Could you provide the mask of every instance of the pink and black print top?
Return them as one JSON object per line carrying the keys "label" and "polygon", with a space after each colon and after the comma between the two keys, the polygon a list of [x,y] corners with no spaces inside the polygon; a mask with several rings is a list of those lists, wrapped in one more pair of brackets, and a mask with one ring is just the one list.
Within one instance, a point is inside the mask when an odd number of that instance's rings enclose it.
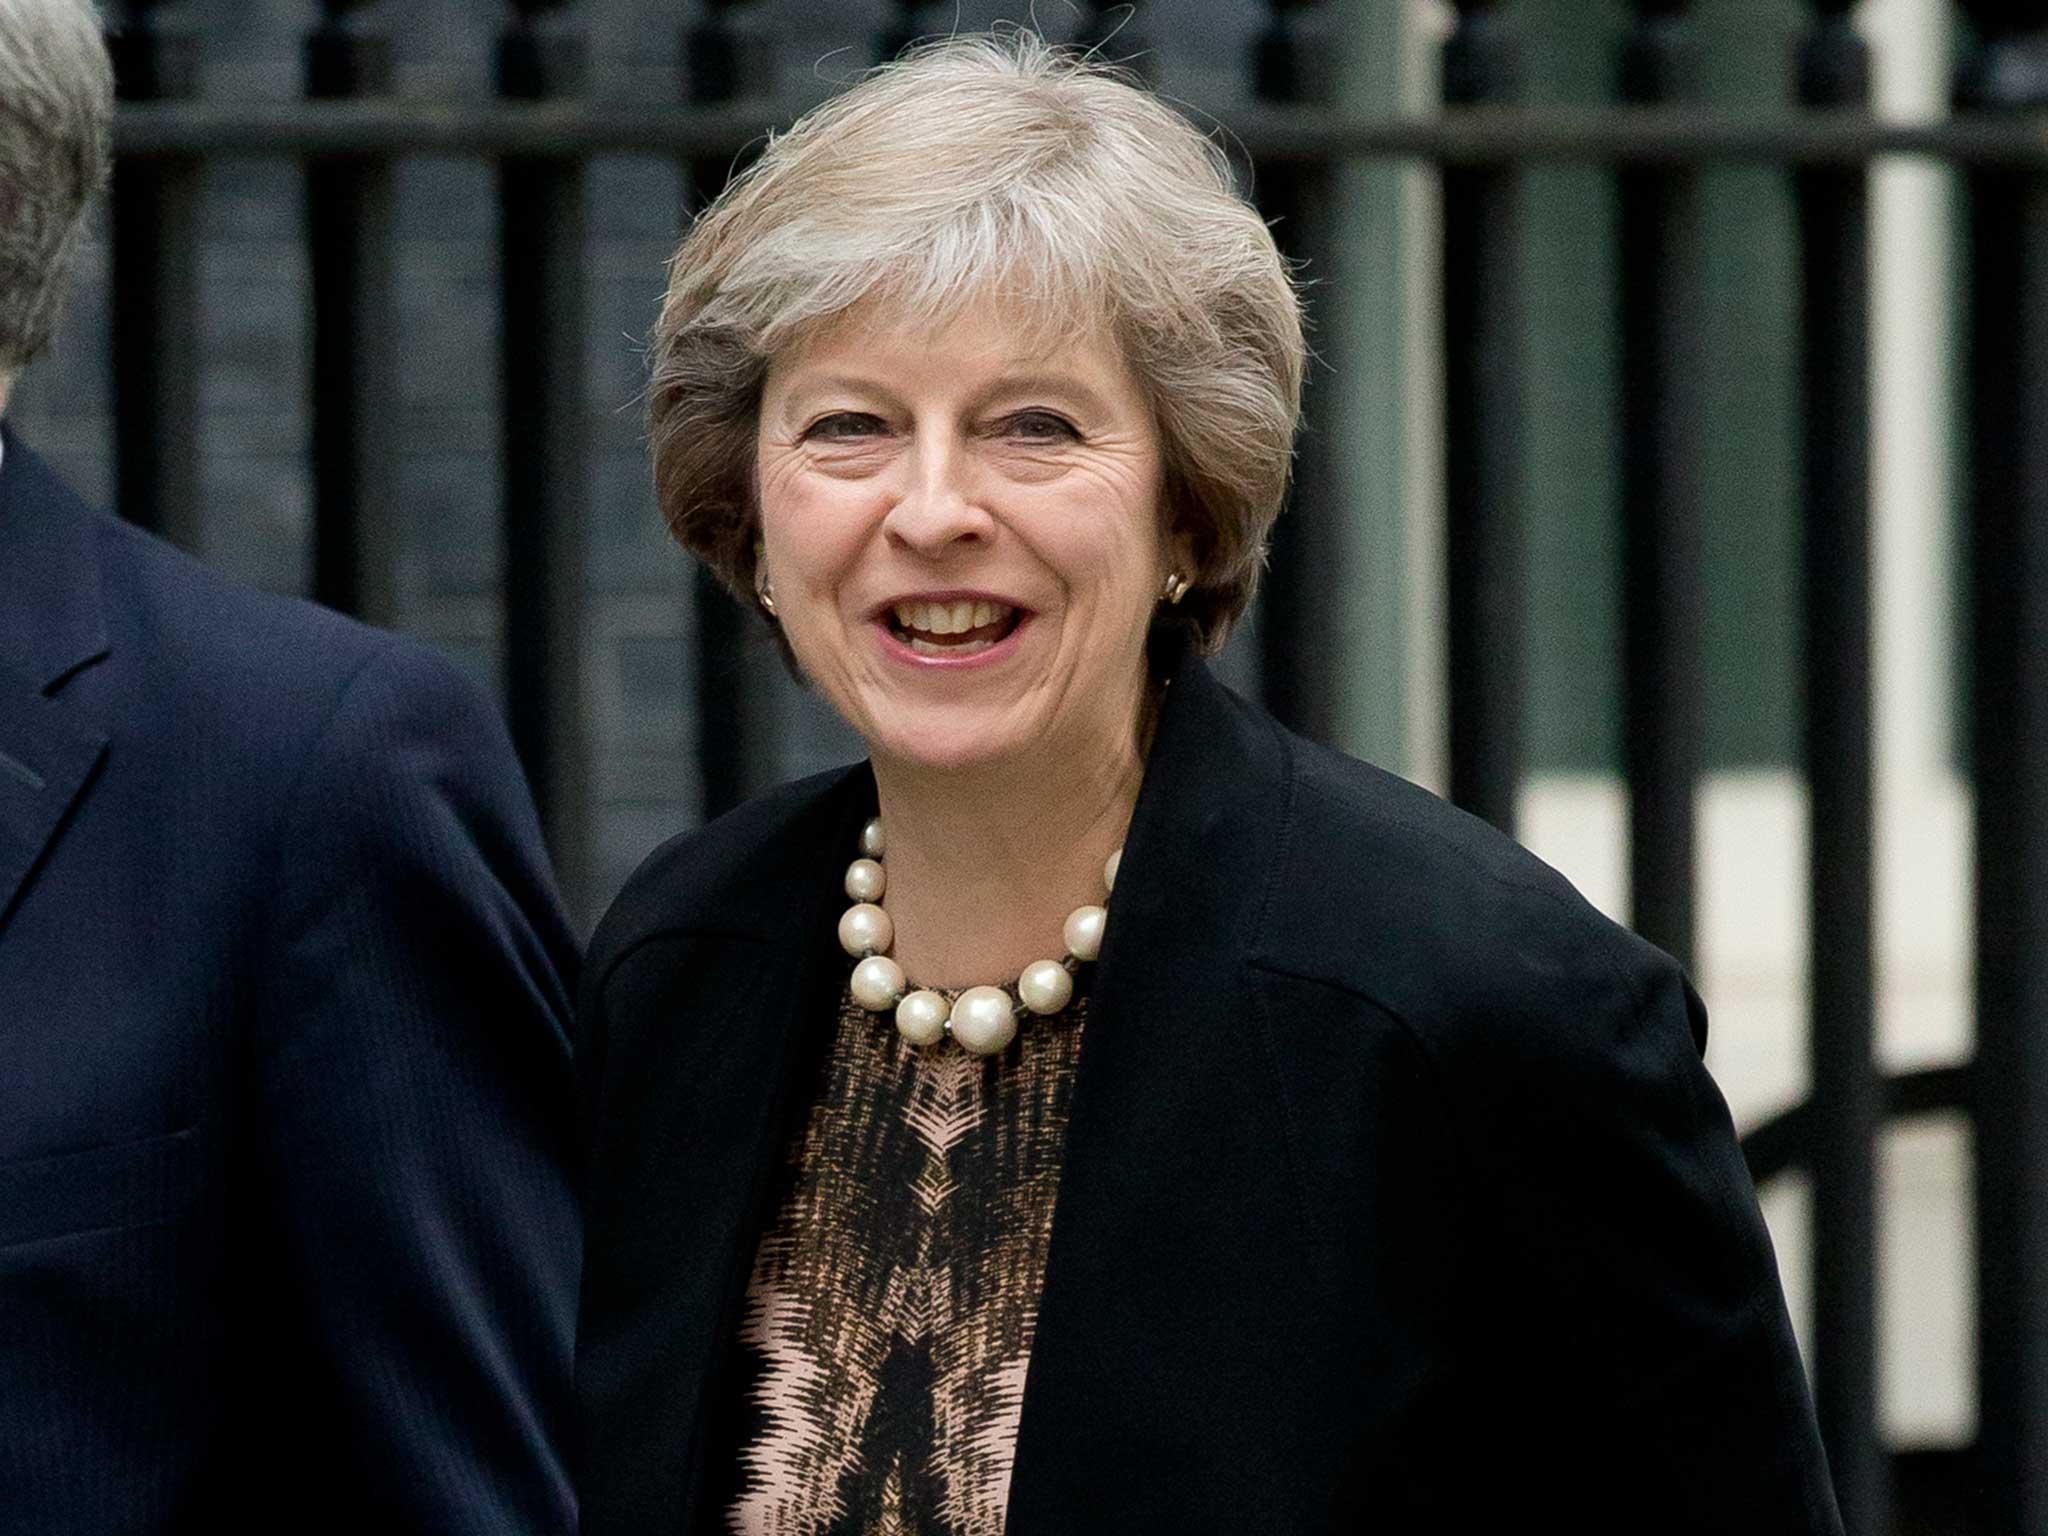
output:
{"label": "pink and black print top", "polygon": [[1082,997],[1052,1019],[1026,1019],[1016,1044],[996,1057],[976,1058],[951,1043],[915,1048],[849,996],[842,997],[830,1050],[786,1157],[779,1196],[756,1255],[739,1327],[738,1364],[724,1403],[725,1529],[746,1536],[999,1536],[1004,1522],[1024,1382],[1032,1345],[1086,1006]]}

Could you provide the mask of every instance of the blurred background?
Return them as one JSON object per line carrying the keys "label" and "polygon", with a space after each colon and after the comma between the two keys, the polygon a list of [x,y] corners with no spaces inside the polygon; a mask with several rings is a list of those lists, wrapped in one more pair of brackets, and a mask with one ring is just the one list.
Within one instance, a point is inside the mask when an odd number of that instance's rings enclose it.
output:
{"label": "blurred background", "polygon": [[194,0],[105,5],[123,92],[119,168],[55,351],[24,377],[12,417],[80,488],[255,586],[309,595],[434,640],[504,700],[573,906],[585,929],[648,850],[761,786],[856,755],[851,737],[780,669],[753,619],[706,586],[664,536],[647,484],[640,434],[641,351],[678,229],[760,137],[916,36],[1020,21],[1126,61],[1218,135],[1308,283],[1317,351],[1295,504],[1277,536],[1266,599],[1221,666],[1298,728],[1419,780],[1499,822],[1690,967],[1714,1017],[1709,1060],[1743,1130],[1817,1391],[1850,1532],[2048,1532],[2048,826],[2048,369],[2048,5],[1555,0],[1154,0],[1135,6],[803,0],[406,1]]}

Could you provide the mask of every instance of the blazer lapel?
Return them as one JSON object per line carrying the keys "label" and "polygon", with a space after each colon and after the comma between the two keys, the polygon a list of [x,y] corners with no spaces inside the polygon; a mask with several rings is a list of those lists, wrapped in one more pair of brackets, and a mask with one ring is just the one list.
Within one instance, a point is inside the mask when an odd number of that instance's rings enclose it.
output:
{"label": "blazer lapel", "polygon": [[101,607],[99,568],[91,546],[91,515],[11,430],[0,425],[0,925],[12,914],[25,884],[89,783],[108,748],[108,734],[82,704],[63,698],[60,691],[75,674],[109,654]]}
{"label": "blazer lapel", "polygon": [[21,890],[107,750],[108,737],[57,703],[24,692],[0,692],[0,926],[10,917]]}
{"label": "blazer lapel", "polygon": [[[689,1021],[654,1049],[635,1053],[638,1069],[606,1114],[612,1126],[635,1126],[649,1140],[625,1159],[644,1171],[645,1185],[609,1197],[626,1203],[619,1230],[633,1234],[606,1285],[659,1288],[665,1330],[648,1361],[606,1362],[602,1370],[645,1382],[644,1394],[624,1406],[616,1442],[599,1454],[627,1456],[636,1466],[623,1477],[643,1490],[637,1507],[683,1511],[680,1530],[708,1528],[719,1512],[702,1508],[710,1448],[705,1417],[728,1352],[804,1071],[816,1061],[843,974],[831,936],[841,897],[838,857],[820,857],[821,850],[845,850],[875,803],[872,777],[856,769],[780,841],[754,855],[747,882],[728,891],[721,929],[694,933],[679,983],[659,1000],[658,1016]],[[592,1211],[593,1228],[610,1220],[602,1194]]]}
{"label": "blazer lapel", "polygon": [[[687,1478],[682,1529],[693,1530],[716,1511],[700,1511],[709,1456],[705,1392],[717,1381],[735,1333],[738,1314],[787,1133],[797,1080],[809,1059],[803,1022],[819,1020],[829,1008],[829,958],[813,943],[794,956],[781,944],[727,943],[724,963],[715,966],[677,1066],[694,1102],[712,1110],[682,1132],[688,1143],[676,1160],[672,1204],[655,1218],[670,1225],[672,1260],[679,1265],[678,1315],[684,1322],[675,1350],[693,1394],[679,1418],[689,1428],[681,1460]],[[768,1020],[792,1021],[787,1028],[763,1027]]]}
{"label": "blazer lapel", "polygon": [[[1171,683],[1120,870],[1082,1052],[1011,1484],[1008,1530],[1015,1536],[1069,1531],[1078,1502],[1155,1468],[1199,1466],[1205,1451],[1227,1455],[1237,1417],[1303,1342],[1281,1326],[1289,1275],[1304,1242],[1301,1195],[1279,1128],[1285,1122],[1267,1036],[1249,993],[1247,967],[1265,911],[1275,841],[1285,834],[1291,779],[1277,733],[1191,662]],[[1267,1296],[1276,1305],[1266,1318],[1246,1315],[1246,1296]]]}

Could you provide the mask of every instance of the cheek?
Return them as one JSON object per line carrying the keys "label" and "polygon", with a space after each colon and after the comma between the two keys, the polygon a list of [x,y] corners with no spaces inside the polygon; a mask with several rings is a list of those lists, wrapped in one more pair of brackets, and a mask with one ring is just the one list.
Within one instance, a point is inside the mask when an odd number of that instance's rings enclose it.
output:
{"label": "cheek", "polygon": [[755,476],[755,502],[758,512],[763,542],[772,550],[785,549],[796,542],[788,535],[791,525],[802,521],[805,515],[805,495],[799,467],[786,456],[772,458],[764,457],[757,465]]}
{"label": "cheek", "polygon": [[785,486],[785,494],[764,496],[761,519],[766,561],[775,583],[781,629],[801,671],[845,712],[852,698],[846,691],[852,641],[844,605],[847,588],[867,549],[868,518],[862,508],[850,504],[843,487],[800,479]]}
{"label": "cheek", "polygon": [[1157,497],[1143,494],[1141,486],[1117,487],[1119,494],[1104,497],[1083,516],[1059,520],[1052,536],[1060,549],[1052,558],[1068,570],[1073,586],[1089,590],[1095,603],[1107,612],[1122,615],[1141,628],[1148,624],[1156,570],[1161,562],[1161,531]]}
{"label": "cheek", "polygon": [[813,476],[769,471],[762,474],[759,499],[761,534],[770,570],[776,575],[778,586],[815,595],[827,593],[858,558],[869,516],[859,498],[848,494],[848,487]]}
{"label": "cheek", "polygon": [[787,456],[764,453],[757,456],[753,475],[756,504],[765,511],[772,504],[782,501],[795,475],[795,466]]}

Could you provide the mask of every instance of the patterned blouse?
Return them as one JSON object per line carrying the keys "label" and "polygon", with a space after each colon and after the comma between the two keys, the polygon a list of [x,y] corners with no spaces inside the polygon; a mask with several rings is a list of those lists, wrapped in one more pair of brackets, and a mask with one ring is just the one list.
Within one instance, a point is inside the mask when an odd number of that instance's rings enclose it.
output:
{"label": "patterned blouse", "polygon": [[867,1012],[846,994],[822,1076],[787,1158],[780,1195],[756,1255],[739,1330],[737,1375],[726,1402],[733,1421],[725,1528],[749,1536],[999,1536],[1004,1524],[1021,1399],[1033,1339],[1086,1005],[1080,996],[1058,1017],[1024,1020],[1016,1044],[996,1056],[977,1059],[949,1041],[922,1049],[900,1039],[888,1018]]}

